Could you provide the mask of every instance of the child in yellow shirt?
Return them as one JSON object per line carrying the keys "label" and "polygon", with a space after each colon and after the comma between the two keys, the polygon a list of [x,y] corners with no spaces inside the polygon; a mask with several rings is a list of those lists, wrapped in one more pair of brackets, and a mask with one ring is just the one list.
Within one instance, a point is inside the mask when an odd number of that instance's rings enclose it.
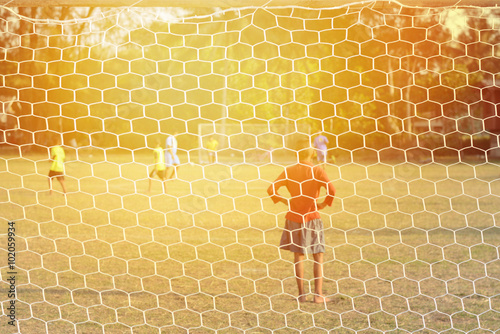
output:
{"label": "child in yellow shirt", "polygon": [[63,193],[66,194],[65,180],[64,175],[64,170],[65,152],[61,144],[61,140],[57,138],[56,144],[50,150],[50,158],[52,161],[48,176],[49,190],[51,195],[53,191],[52,179],[56,178],[61,185],[63,190]]}
{"label": "child in yellow shirt", "polygon": [[163,183],[163,189],[166,194],[166,169],[164,153],[160,140],[157,140],[156,145],[153,151],[155,164],[153,169],[149,175],[149,192],[151,192],[152,186],[152,179],[155,173]]}

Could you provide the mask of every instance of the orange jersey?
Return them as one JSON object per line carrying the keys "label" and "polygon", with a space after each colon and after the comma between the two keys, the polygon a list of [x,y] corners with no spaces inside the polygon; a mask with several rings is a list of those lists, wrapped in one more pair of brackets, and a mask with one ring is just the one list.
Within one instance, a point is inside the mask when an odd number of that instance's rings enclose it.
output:
{"label": "orange jersey", "polygon": [[316,201],[320,194],[321,187],[325,187],[327,192],[325,201],[327,205],[331,206],[335,195],[335,189],[324,170],[318,166],[314,166],[310,163],[306,162],[301,162],[284,170],[267,190],[267,191],[274,203],[279,202],[278,189],[283,186],[287,188],[291,196],[289,211],[286,215],[286,219],[299,223],[303,223],[311,220],[321,218],[317,208]]}

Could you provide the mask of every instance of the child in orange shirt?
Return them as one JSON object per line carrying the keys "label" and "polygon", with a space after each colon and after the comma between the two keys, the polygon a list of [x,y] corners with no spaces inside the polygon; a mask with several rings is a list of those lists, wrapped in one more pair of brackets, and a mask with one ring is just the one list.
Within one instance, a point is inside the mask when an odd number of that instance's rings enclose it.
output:
{"label": "child in orange shirt", "polygon": [[[323,294],[322,288],[323,282],[323,257],[325,249],[324,242],[323,222],[318,211],[327,206],[331,206],[335,195],[335,189],[322,167],[312,165],[312,159],[314,152],[313,148],[308,147],[298,152],[299,163],[285,169],[267,190],[274,203],[281,202],[289,206],[289,210],[285,217],[286,221],[279,248],[289,250],[294,253],[295,272],[300,302],[306,302],[304,291],[304,258],[306,253],[312,253],[314,260],[315,291],[314,298],[314,303],[322,303],[330,301]],[[277,192],[281,186],[286,187],[291,195],[290,200],[283,197]],[[327,195],[324,201],[320,203],[316,201],[320,194],[321,187],[326,187]]]}

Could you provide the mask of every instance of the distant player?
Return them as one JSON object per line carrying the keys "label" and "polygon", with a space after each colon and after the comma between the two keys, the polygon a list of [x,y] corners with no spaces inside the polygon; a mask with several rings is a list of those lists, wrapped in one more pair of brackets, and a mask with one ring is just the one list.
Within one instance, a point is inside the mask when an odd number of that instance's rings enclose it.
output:
{"label": "distant player", "polygon": [[327,146],[329,142],[327,138],[322,134],[320,133],[319,135],[315,137],[314,142],[314,146],[316,150],[317,160],[318,164],[322,165],[323,167],[327,160]]}
{"label": "distant player", "polygon": [[[285,217],[285,224],[280,243],[280,248],[294,252],[294,266],[298,291],[298,302],[306,302],[304,287],[304,259],[306,253],[313,253],[314,262],[313,266],[315,287],[314,303],[322,303],[331,301],[323,295],[322,287],[323,283],[323,256],[325,250],[323,224],[318,210],[331,206],[335,195],[335,189],[322,167],[312,165],[312,160],[314,149],[305,144],[303,149],[298,151],[299,162],[283,171],[268,189],[267,191],[274,203],[281,202],[288,206],[289,210]],[[326,187],[327,195],[323,202],[317,202],[321,187]],[[279,194],[278,190],[285,185],[291,197],[289,200]]]}
{"label": "distant player", "polygon": [[[180,165],[180,161],[177,155],[177,149],[178,145],[176,137],[179,133],[175,131],[174,135],[169,135],[166,140],[165,158],[165,162],[167,169],[167,179],[171,179],[177,175],[178,166]],[[168,175],[169,170],[171,170],[170,175]]]}
{"label": "distant player", "polygon": [[165,194],[167,192],[166,183],[166,168],[163,148],[161,147],[161,143],[159,138],[156,143],[156,146],[153,151],[155,164],[153,169],[149,175],[149,193],[152,189],[152,179],[155,173],[159,177],[163,185],[163,190]]}
{"label": "distant player", "polygon": [[219,144],[219,143],[215,138],[214,136],[211,136],[209,140],[206,145],[207,151],[208,149],[209,160],[212,165],[217,159],[216,158],[216,154]]}
{"label": "distant player", "polygon": [[55,144],[57,145],[52,146],[50,150],[50,159],[52,161],[48,176],[48,181],[50,194],[52,195],[53,190],[52,181],[55,178],[60,183],[64,194],[66,194],[66,190],[64,176],[64,170],[65,152],[61,145],[61,139],[57,137]]}

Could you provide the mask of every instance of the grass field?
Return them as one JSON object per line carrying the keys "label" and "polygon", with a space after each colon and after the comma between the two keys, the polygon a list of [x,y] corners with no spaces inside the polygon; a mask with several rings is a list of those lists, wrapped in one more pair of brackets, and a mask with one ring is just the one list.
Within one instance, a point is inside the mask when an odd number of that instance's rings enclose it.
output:
{"label": "grass field", "polygon": [[[350,164],[326,166],[338,192],[334,206],[323,211],[327,248],[325,259],[325,293],[334,300],[326,305],[297,302],[291,254],[277,249],[286,210],[283,205],[275,205],[267,198],[266,189],[284,167],[277,165],[186,165],[179,170],[178,179],[168,181],[168,194],[162,194],[160,181],[155,180],[152,193],[148,193],[147,164],[151,164],[151,156],[112,155],[105,158],[86,156],[77,161],[70,158],[66,165],[68,195],[48,194],[46,174],[50,165],[42,156],[28,155],[24,157],[4,156],[0,161],[1,260],[3,315],[0,327],[1,333],[216,333],[321,333],[384,332],[456,333],[460,332],[491,333],[500,331],[500,166],[492,163],[464,164]],[[16,226],[17,301],[16,305],[17,327],[7,325],[7,223],[10,219]],[[308,279],[312,279],[311,260],[306,265]]]}

